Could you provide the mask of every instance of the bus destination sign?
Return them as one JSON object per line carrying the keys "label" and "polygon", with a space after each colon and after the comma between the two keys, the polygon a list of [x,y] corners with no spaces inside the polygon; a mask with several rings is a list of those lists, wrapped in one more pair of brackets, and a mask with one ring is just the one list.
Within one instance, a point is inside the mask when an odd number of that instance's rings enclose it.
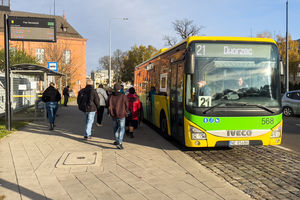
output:
{"label": "bus destination sign", "polygon": [[10,40],[21,41],[54,42],[56,42],[56,22],[54,18],[45,18],[25,17],[13,16],[9,16],[8,18],[9,32],[9,38]]}
{"label": "bus destination sign", "polygon": [[196,43],[195,46],[195,52],[197,57],[236,57],[242,57],[263,58],[269,58],[271,55],[271,45],[267,44],[232,44],[228,43],[224,44],[216,43]]}

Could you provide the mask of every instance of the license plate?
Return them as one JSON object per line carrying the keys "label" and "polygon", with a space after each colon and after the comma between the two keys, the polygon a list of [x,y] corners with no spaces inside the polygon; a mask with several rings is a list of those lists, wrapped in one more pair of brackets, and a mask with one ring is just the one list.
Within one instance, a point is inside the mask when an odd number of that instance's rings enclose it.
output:
{"label": "license plate", "polygon": [[249,145],[249,141],[245,140],[247,141],[229,141],[229,146],[240,146]]}

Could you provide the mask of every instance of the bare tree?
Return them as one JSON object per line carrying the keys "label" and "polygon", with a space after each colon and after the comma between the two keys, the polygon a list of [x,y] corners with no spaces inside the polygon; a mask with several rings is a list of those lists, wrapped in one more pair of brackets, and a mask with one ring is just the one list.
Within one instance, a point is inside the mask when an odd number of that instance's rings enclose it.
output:
{"label": "bare tree", "polygon": [[185,18],[186,19],[180,20],[175,20],[173,23],[172,21],[173,27],[175,31],[181,38],[181,39],[185,39],[190,36],[193,36],[199,34],[200,30],[204,28],[203,26],[197,26],[192,24],[193,22],[193,20],[189,20]]}
{"label": "bare tree", "polygon": [[[193,25],[193,20],[189,20],[185,18],[181,20],[176,20],[173,22],[172,23],[175,33],[181,38],[179,39],[185,39],[191,36],[199,35],[200,31],[205,27],[203,26],[201,26]],[[173,46],[177,41],[176,37],[167,36],[165,35],[162,39],[166,41],[166,45],[169,46]]]}
{"label": "bare tree", "polygon": [[[120,76],[120,72],[123,67],[124,67],[124,62],[123,64],[124,57],[126,54],[126,52],[123,52],[119,49],[118,49],[114,51],[113,54],[111,58],[111,69],[115,72],[114,75],[114,79],[115,81],[119,81],[121,77]],[[109,56],[104,56],[99,59],[99,65],[98,69],[101,70],[105,69],[106,70],[110,69],[109,68]]]}
{"label": "bare tree", "polygon": [[169,36],[165,35],[163,38],[163,40],[167,41],[166,42],[165,45],[168,46],[174,46],[177,42],[177,41],[176,37]]}
{"label": "bare tree", "polygon": [[[71,44],[65,43],[52,43],[46,46],[45,47],[45,63],[50,62],[57,62],[58,64],[58,71],[67,75],[67,79],[68,85],[72,86],[72,85],[76,83],[74,81],[72,82],[71,78],[75,79],[78,70],[76,69],[79,69],[78,62],[74,56],[68,58],[66,52],[71,50],[70,45]],[[71,56],[71,52],[70,52],[69,56]]]}
{"label": "bare tree", "polygon": [[120,73],[121,71],[124,67],[124,56],[128,55],[127,54],[126,52],[123,52],[119,49],[118,49],[114,52],[113,57],[113,61],[115,73],[114,74],[114,81],[116,82],[120,82],[121,80],[121,73]]}
{"label": "bare tree", "polygon": [[105,70],[103,69],[108,70],[109,68],[109,56],[104,56],[100,58],[99,61],[99,68],[98,66],[99,70]]}

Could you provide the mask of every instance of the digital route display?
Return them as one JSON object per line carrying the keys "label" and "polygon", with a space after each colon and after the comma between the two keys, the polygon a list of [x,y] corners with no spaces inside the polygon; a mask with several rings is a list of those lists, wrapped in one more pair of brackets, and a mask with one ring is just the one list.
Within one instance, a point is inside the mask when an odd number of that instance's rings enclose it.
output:
{"label": "digital route display", "polygon": [[40,41],[47,42],[56,42],[56,22],[54,18],[45,18],[25,17],[13,16],[9,16],[8,18],[9,32],[9,38],[10,40],[19,41],[33,41],[42,42]]}
{"label": "digital route display", "polygon": [[258,58],[265,58],[269,59],[271,55],[272,45],[268,44],[232,44],[228,43],[224,44],[220,43],[196,43],[195,46],[195,52],[197,57],[229,57],[233,58],[242,57],[249,58],[247,57]]}

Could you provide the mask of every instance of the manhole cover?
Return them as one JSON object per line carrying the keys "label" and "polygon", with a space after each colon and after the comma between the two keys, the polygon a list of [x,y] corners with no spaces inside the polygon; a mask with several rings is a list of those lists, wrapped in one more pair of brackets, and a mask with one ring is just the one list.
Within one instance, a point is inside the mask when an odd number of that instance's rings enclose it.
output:
{"label": "manhole cover", "polygon": [[62,163],[65,165],[92,165],[96,163],[96,159],[97,153],[95,152],[72,152],[74,153],[69,153],[64,162]]}
{"label": "manhole cover", "polygon": [[91,166],[100,165],[102,158],[102,153],[98,151],[99,152],[65,152],[60,159],[56,165],[56,167],[63,167],[82,166]]}

